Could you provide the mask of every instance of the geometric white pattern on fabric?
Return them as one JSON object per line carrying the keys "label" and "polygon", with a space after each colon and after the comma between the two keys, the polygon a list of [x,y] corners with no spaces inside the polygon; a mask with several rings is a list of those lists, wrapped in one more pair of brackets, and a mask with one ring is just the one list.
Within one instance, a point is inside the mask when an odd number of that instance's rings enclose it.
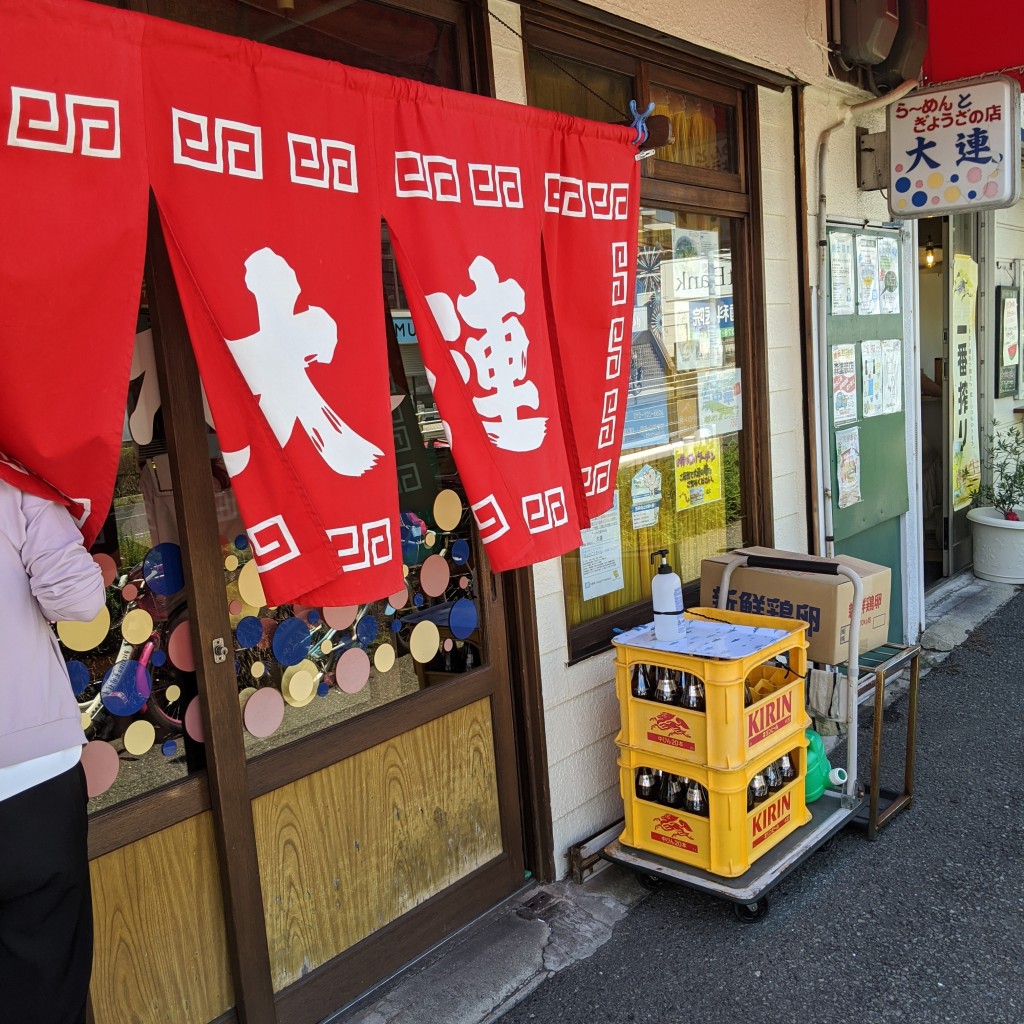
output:
{"label": "geometric white pattern on fabric", "polygon": [[[57,92],[11,86],[11,115],[8,134],[8,146],[73,154],[78,138],[81,142],[80,155],[108,159],[118,159],[121,155],[120,142],[119,101],[72,94],[65,94],[66,126],[61,129]],[[94,134],[109,133],[110,139],[106,143],[94,141]]]}

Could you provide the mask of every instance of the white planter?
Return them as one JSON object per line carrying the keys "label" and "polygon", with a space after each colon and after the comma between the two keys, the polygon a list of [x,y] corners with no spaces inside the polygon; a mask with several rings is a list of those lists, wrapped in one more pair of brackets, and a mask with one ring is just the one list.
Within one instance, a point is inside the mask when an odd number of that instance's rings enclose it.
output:
{"label": "white planter", "polygon": [[972,523],[974,574],[980,578],[1006,584],[1024,584],[1024,522],[1006,520],[1001,513],[992,507],[981,507],[969,510],[968,518]]}

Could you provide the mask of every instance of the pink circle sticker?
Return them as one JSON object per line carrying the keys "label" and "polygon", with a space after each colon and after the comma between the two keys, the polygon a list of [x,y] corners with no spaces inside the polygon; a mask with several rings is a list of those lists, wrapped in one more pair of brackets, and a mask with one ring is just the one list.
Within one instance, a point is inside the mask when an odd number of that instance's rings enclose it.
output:
{"label": "pink circle sticker", "polygon": [[186,733],[197,742],[204,743],[205,739],[199,697],[197,696],[192,699],[187,708],[183,720]]}
{"label": "pink circle sticker", "polygon": [[454,644],[451,638],[446,638],[443,642],[443,648],[445,652],[450,652],[453,648]]}
{"label": "pink circle sticker", "polygon": [[283,721],[285,706],[281,692],[272,687],[262,687],[250,696],[245,705],[243,716],[245,727],[254,737],[263,738],[272,735]]}
{"label": "pink circle sticker", "polygon": [[167,654],[172,664],[181,671],[190,672],[196,671],[191,636],[190,622],[186,619],[174,628],[169,638],[167,646]]}
{"label": "pink circle sticker", "polygon": [[229,614],[234,615],[240,615],[243,609],[243,605],[241,601],[237,599],[230,601],[228,606]]}
{"label": "pink circle sticker", "polygon": [[138,596],[138,589],[136,585],[132,583],[128,583],[121,591],[122,598],[127,602],[133,602]]}
{"label": "pink circle sticker", "polygon": [[366,651],[357,647],[345,651],[338,660],[336,668],[336,674],[337,684],[342,691],[351,694],[359,692],[367,683],[370,671],[370,662]]}
{"label": "pink circle sticker", "polygon": [[459,584],[460,588],[464,590],[469,587],[469,577],[464,576],[459,579]]}
{"label": "pink circle sticker", "polygon": [[95,561],[101,570],[103,581],[105,587],[110,586],[116,575],[116,566],[113,559],[109,554],[103,553],[97,553],[92,556]]}
{"label": "pink circle sticker", "polygon": [[324,621],[330,628],[337,629],[346,629],[351,626],[355,619],[358,608],[355,606],[346,606],[344,607],[324,607],[322,611]]}
{"label": "pink circle sticker", "polygon": [[90,798],[98,796],[107,791],[116,779],[119,767],[119,760],[117,752],[110,743],[98,739],[86,744],[82,751],[81,762],[86,776],[87,792]]}
{"label": "pink circle sticker", "polygon": [[447,587],[450,579],[450,569],[445,559],[440,555],[431,555],[424,562],[420,571],[420,585],[424,593],[432,597],[437,597],[442,595]]}
{"label": "pink circle sticker", "polygon": [[409,599],[408,590],[404,585],[401,589],[388,597],[388,603],[396,610],[403,608],[407,603]]}

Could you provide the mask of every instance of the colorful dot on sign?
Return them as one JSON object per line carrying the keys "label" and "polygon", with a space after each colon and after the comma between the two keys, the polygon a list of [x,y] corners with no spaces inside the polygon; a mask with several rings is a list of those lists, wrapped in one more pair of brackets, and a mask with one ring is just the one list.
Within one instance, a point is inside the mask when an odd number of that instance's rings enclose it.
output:
{"label": "colorful dot on sign", "polygon": [[916,191],[911,198],[911,201],[914,206],[919,208],[925,206],[929,198],[925,192],[921,191]]}
{"label": "colorful dot on sign", "polygon": [[938,172],[932,172],[927,179],[929,189],[937,189],[944,183],[944,176]]}
{"label": "colorful dot on sign", "polygon": [[921,189],[925,186],[923,180],[919,179],[913,184],[916,189]]}
{"label": "colorful dot on sign", "polygon": [[937,205],[940,201],[940,197],[937,195],[933,195],[930,201],[933,205]]}
{"label": "colorful dot on sign", "polygon": [[966,176],[968,181],[972,183],[976,183],[980,181],[982,177],[982,170],[978,167],[973,167],[968,170]]}
{"label": "colorful dot on sign", "polygon": [[992,198],[996,196],[999,190],[999,186],[996,182],[990,181],[984,187],[984,195],[989,198]]}
{"label": "colorful dot on sign", "polygon": [[895,169],[897,173],[901,173],[903,170],[903,163],[899,163],[895,165]]}
{"label": "colorful dot on sign", "polygon": [[955,183],[959,181],[959,175],[957,174],[951,174],[950,179],[951,183]]}
{"label": "colorful dot on sign", "polygon": [[961,190],[957,187],[951,186],[945,190],[944,197],[948,203],[953,203],[960,199],[961,195]]}
{"label": "colorful dot on sign", "polygon": [[177,751],[177,742],[173,739],[169,739],[164,741],[161,747],[161,751],[164,756],[169,758],[174,756]]}
{"label": "colorful dot on sign", "polygon": [[977,197],[977,192],[974,190],[970,190],[967,194],[968,199],[973,200]]}
{"label": "colorful dot on sign", "polygon": [[898,200],[897,204],[900,209],[905,208],[907,204],[906,200],[902,198]]}
{"label": "colorful dot on sign", "polygon": [[896,180],[895,185],[896,191],[900,193],[905,193],[910,189],[911,185],[910,179],[906,177],[901,177]]}

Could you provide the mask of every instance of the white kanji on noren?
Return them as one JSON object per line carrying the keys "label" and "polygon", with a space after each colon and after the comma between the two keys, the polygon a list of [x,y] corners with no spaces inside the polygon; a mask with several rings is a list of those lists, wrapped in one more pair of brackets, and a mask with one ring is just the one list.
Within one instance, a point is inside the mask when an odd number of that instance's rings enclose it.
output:
{"label": "white kanji on noren", "polygon": [[[359,477],[374,467],[384,452],[349,427],[319,393],[307,374],[310,363],[330,364],[337,345],[337,323],[323,308],[312,306],[296,314],[295,309],[301,290],[295,272],[285,259],[266,247],[252,254],[245,262],[245,284],[256,300],[260,328],[256,333],[238,340],[226,340],[231,353],[282,449],[290,439],[297,420],[323,460],[336,474]],[[230,472],[233,465],[246,465],[248,453],[225,452],[225,462]]]}
{"label": "white kanji on noren", "polygon": [[530,340],[519,318],[526,311],[525,291],[515,279],[500,280],[493,263],[483,256],[477,256],[469,266],[468,275],[476,287],[470,295],[459,295],[455,301],[446,293],[436,292],[426,298],[443,338],[450,343],[459,342],[463,333],[462,321],[480,334],[471,333],[464,344],[465,354],[454,347],[449,350],[464,382],[469,383],[471,371],[467,356],[471,359],[476,372],[476,383],[486,395],[473,397],[473,402],[491,442],[500,449],[519,452],[534,451],[542,445],[546,434],[547,416],[520,416],[521,409],[537,410],[540,405],[538,388],[528,377],[527,354]]}

